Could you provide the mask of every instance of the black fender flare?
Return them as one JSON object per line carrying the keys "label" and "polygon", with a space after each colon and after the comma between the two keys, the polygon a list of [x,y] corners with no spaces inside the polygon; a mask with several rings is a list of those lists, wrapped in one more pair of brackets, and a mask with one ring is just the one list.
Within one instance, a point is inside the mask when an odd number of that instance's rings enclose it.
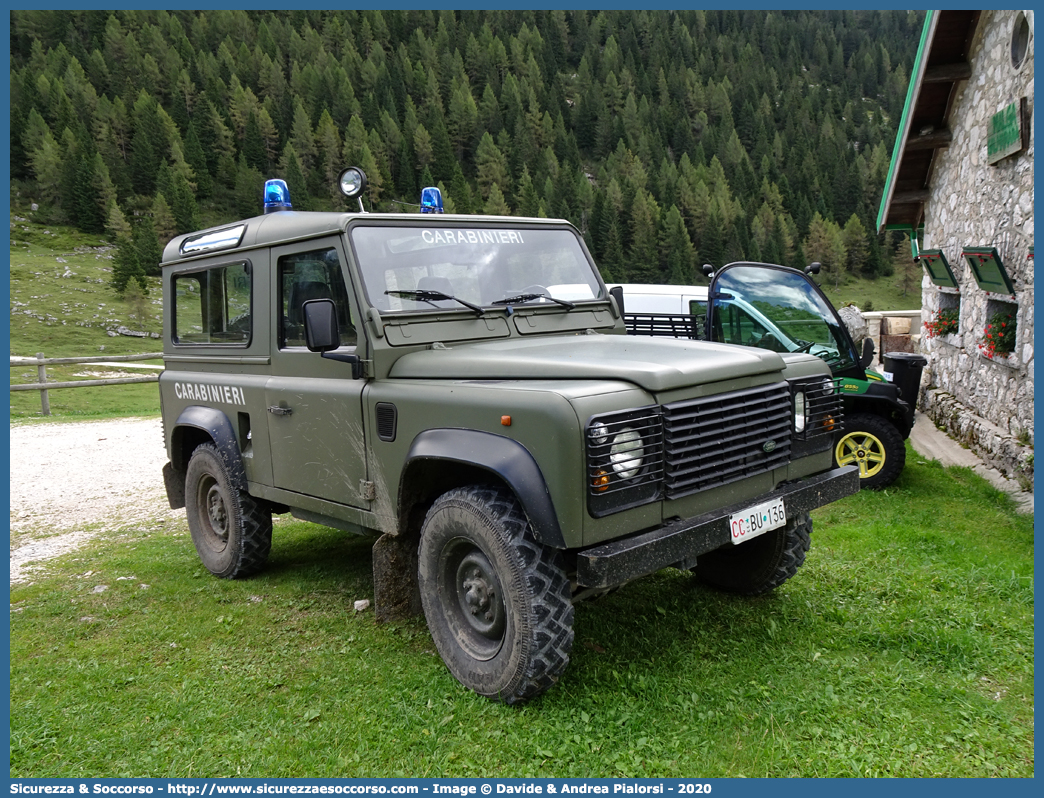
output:
{"label": "black fender flare", "polygon": [[455,428],[440,428],[423,431],[414,439],[402,468],[403,477],[399,487],[399,507],[404,508],[408,498],[405,494],[410,468],[424,462],[440,461],[465,465],[486,471],[498,477],[516,496],[529,520],[534,535],[539,543],[564,550],[566,545],[545,479],[534,457],[526,447],[513,439],[487,432]]}
{"label": "black fender flare", "polygon": [[899,397],[898,387],[891,383],[871,381],[866,393],[844,395],[846,412],[864,412],[881,416],[894,424],[904,439],[909,438],[914,422],[914,407]]}
{"label": "black fender flare", "polygon": [[247,483],[238,441],[231,421],[223,411],[211,407],[191,405],[182,411],[174,425],[171,441],[171,464],[176,471],[183,474],[188,465],[183,441],[187,429],[197,429],[207,434],[214,443],[223,461],[232,482],[242,492],[247,492]]}

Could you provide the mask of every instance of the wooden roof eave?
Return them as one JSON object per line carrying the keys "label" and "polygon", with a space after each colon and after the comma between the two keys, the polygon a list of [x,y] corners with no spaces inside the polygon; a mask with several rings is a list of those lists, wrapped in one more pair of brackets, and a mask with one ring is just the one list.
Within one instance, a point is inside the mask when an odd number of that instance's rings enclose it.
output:
{"label": "wooden roof eave", "polygon": [[924,73],[926,68],[930,46],[938,21],[939,11],[928,10],[913,68],[902,115],[898,129],[877,221],[878,232],[885,229],[887,216],[895,194],[896,181],[912,123],[913,111],[920,93]]}
{"label": "wooden roof eave", "polygon": [[949,121],[960,83],[971,76],[971,65],[968,59],[971,41],[978,26],[980,11],[929,11],[926,17],[892,157],[878,216],[878,229],[900,229],[909,231],[912,237],[924,225],[924,213],[939,151],[949,146],[952,138]]}

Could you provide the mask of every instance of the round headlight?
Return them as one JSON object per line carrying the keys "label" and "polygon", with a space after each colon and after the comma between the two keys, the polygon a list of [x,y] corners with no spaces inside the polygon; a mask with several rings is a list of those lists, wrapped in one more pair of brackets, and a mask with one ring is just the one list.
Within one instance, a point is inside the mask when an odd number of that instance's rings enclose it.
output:
{"label": "round headlight", "polygon": [[641,436],[636,430],[626,428],[613,438],[609,457],[612,469],[622,479],[630,479],[638,474],[642,465],[644,453]]}
{"label": "round headlight", "polygon": [[365,189],[367,185],[367,180],[363,171],[356,167],[349,167],[342,171],[338,179],[338,185],[342,194],[349,198],[354,198],[360,195]]}
{"label": "round headlight", "polygon": [[805,394],[799,391],[794,394],[794,426],[795,432],[800,433],[804,431],[806,422],[806,409]]}
{"label": "round headlight", "polygon": [[588,431],[590,442],[595,445],[604,445],[608,440],[608,430],[604,423],[597,422],[591,426]]}

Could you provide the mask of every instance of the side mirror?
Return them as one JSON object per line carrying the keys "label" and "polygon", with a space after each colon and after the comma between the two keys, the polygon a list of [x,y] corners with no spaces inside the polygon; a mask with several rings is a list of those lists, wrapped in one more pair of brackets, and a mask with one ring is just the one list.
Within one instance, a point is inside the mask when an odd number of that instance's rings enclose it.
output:
{"label": "side mirror", "polygon": [[336,306],[332,299],[312,299],[303,303],[302,307],[305,323],[305,334],[307,347],[310,351],[324,353],[337,348],[340,344],[340,340],[336,312]]}
{"label": "side mirror", "polygon": [[805,274],[819,275],[821,268],[821,264],[818,262],[813,262],[807,266],[805,270]]}
{"label": "side mirror", "polygon": [[868,337],[864,339],[863,349],[860,361],[861,366],[865,369],[870,365],[873,360],[875,352],[874,344],[872,338]]}
{"label": "side mirror", "polygon": [[625,310],[623,290],[622,286],[618,285],[609,289],[609,294],[615,301],[621,317],[623,317]]}
{"label": "side mirror", "polygon": [[704,276],[709,278],[713,277],[714,271],[713,265],[709,264],[704,264],[701,269]]}
{"label": "side mirror", "polygon": [[340,339],[336,305],[332,299],[314,299],[305,301],[302,305],[305,325],[306,346],[311,352],[320,352],[322,357],[352,364],[352,379],[358,379],[362,374],[362,362],[356,354],[339,354],[330,352],[340,346]]}

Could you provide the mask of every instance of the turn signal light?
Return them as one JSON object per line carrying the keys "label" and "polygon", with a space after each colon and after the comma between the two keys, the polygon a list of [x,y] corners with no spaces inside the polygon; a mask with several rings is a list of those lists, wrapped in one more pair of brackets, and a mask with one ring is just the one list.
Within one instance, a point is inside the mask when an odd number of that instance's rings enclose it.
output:
{"label": "turn signal light", "polygon": [[592,481],[592,485],[595,490],[602,493],[608,489],[610,478],[607,472],[603,471],[598,471]]}
{"label": "turn signal light", "polygon": [[823,420],[823,425],[825,429],[832,432],[835,426],[835,421],[833,417],[829,415]]}

